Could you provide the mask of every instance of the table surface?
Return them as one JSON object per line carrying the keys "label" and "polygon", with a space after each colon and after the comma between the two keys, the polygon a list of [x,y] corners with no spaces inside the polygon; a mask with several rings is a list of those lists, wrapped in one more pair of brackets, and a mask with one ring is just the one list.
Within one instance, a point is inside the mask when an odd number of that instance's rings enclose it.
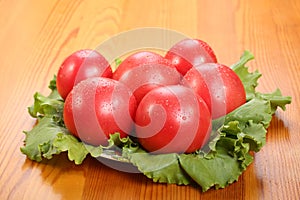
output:
{"label": "table surface", "polygon": [[[0,153],[1,157],[0,168],[0,199],[154,199],[300,199],[300,122],[299,108],[300,66],[300,0],[264,0],[242,1],[233,0],[205,1],[179,1],[154,0],[150,1],[124,0],[108,1],[90,0],[50,0],[46,1],[32,0],[13,1],[9,0],[0,0],[0,91]],[[284,95],[292,96],[293,100],[285,112],[278,110],[274,116],[268,131],[267,143],[260,152],[255,154],[254,161],[237,181],[225,189],[217,190],[212,189],[205,193],[195,186],[180,186],[154,183],[141,174],[131,174],[112,169],[92,158],[88,157],[82,165],[77,166],[68,160],[65,154],[56,156],[51,160],[39,163],[29,160],[19,151],[25,137],[22,131],[31,129],[36,121],[27,115],[27,107],[33,103],[33,94],[37,91],[45,94],[49,92],[47,86],[49,81],[57,71],[64,58],[75,50],[95,47],[112,36],[121,32],[142,27],[160,27],[178,31],[190,37],[204,40],[210,44],[217,55],[219,62],[229,65],[237,61],[244,50],[248,48],[257,58],[248,65],[252,71],[258,69],[264,76],[260,79],[258,90],[269,93],[279,87]]]}

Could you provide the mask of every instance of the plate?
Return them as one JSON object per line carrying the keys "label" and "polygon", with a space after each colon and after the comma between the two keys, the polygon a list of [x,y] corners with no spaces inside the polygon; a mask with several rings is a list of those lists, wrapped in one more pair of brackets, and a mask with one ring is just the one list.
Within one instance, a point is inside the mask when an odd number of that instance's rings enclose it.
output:
{"label": "plate", "polygon": [[119,151],[115,150],[103,150],[103,153],[96,159],[99,161],[103,164],[109,167],[118,171],[120,171],[128,173],[141,173],[136,166],[135,166],[127,159],[121,156],[123,154]]}
{"label": "plate", "polygon": [[122,152],[114,150],[109,150],[105,149],[100,156],[102,158],[103,158],[119,162],[126,163],[130,163],[130,161],[126,158],[122,157]]}

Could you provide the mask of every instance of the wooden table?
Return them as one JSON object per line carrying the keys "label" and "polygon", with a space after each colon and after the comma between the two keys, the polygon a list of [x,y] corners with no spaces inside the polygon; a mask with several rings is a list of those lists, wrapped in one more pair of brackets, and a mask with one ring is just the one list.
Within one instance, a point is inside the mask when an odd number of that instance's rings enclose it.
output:
{"label": "wooden table", "polygon": [[[0,169],[0,199],[153,199],[296,199],[300,199],[300,122],[299,78],[300,72],[300,0],[267,0],[239,1],[229,0],[207,1],[203,0],[197,1],[140,1],[58,0],[41,1],[37,0],[24,0],[18,1],[0,0],[0,90],[0,152],[1,156]],[[264,92],[270,92],[279,87],[285,95],[292,96],[293,101],[284,113],[281,109],[277,111],[268,130],[267,143],[259,153],[255,154],[255,160],[243,174],[239,180],[225,189],[217,190],[212,189],[203,194],[198,187],[160,184],[154,183],[141,174],[124,173],[110,168],[100,163],[96,159],[88,158],[82,165],[77,166],[68,160],[65,154],[56,156],[51,160],[38,163],[27,159],[19,150],[25,137],[22,131],[31,129],[35,122],[27,113],[27,107],[33,103],[33,94],[37,91],[45,94],[49,92],[47,85],[65,57],[75,50],[86,48],[94,48],[103,41],[120,32],[142,27],[160,27],[178,31],[191,37],[207,41],[216,52],[219,62],[230,65],[237,60],[244,50],[249,49],[257,58],[249,64],[251,70],[257,69],[263,74],[258,89]]]}

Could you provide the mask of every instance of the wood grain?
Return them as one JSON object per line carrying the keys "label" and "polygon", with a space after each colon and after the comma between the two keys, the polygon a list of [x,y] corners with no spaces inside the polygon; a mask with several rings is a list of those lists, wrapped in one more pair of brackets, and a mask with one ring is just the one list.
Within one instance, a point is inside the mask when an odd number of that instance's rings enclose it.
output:
{"label": "wood grain", "polygon": [[[116,0],[112,1],[86,0],[50,0],[46,1],[30,0],[17,1],[0,0],[0,91],[0,153],[1,157],[0,168],[0,199],[153,199],[300,199],[300,137],[299,132],[300,108],[299,95],[300,79],[300,0],[256,0],[250,1],[226,0],[158,1]],[[205,40],[213,47],[220,62],[229,65],[236,61],[245,49],[251,50],[257,58],[249,64],[251,70],[257,69],[263,73],[258,89],[268,93],[280,87],[284,95],[292,96],[293,102],[284,113],[281,109],[276,113],[268,130],[267,143],[259,153],[255,154],[255,161],[243,174],[237,182],[222,190],[210,190],[203,194],[197,186],[179,186],[153,183],[143,175],[121,172],[110,168],[89,157],[82,165],[77,166],[68,160],[65,154],[56,156],[51,160],[38,163],[28,160],[20,151],[25,136],[21,131],[31,129],[35,121],[28,116],[26,107],[32,104],[32,95],[37,91],[48,93],[47,84],[65,57],[75,50],[86,48],[94,48],[102,42],[115,34],[140,27],[160,27],[175,30],[191,37]]]}

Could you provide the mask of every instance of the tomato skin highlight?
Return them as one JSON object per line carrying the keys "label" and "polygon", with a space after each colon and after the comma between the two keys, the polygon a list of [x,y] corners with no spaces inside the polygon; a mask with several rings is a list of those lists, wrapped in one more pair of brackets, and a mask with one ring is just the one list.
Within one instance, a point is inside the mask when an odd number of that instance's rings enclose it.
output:
{"label": "tomato skin highlight", "polygon": [[197,39],[185,39],[180,41],[171,47],[167,53],[166,52],[165,58],[171,61],[171,62],[182,75],[185,75],[187,71],[193,67],[194,66],[204,63],[209,63],[211,62],[216,63],[217,59],[215,54],[210,46],[205,42],[201,40]]}
{"label": "tomato skin highlight", "polygon": [[57,89],[62,98],[65,99],[74,86],[81,81],[91,77],[103,77],[112,78],[112,70],[108,62],[101,54],[94,50],[86,49],[82,49],[84,50],[79,50],[73,53],[66,58],[63,62],[59,69],[57,76]]}
{"label": "tomato skin highlight", "polygon": [[232,69],[225,65],[217,63],[205,63],[195,67],[196,69],[201,75],[205,81],[207,85],[210,92],[211,97],[212,113],[212,118],[215,119],[223,116],[233,111],[233,110],[246,103],[246,93],[243,85],[240,79],[237,75]]}
{"label": "tomato skin highlight", "polygon": [[134,124],[133,120],[135,115],[136,107],[136,101],[134,96],[125,85],[117,81],[111,79],[99,77],[94,77],[82,81],[76,85],[66,98],[63,116],[64,116],[64,121],[67,128],[72,134],[88,144],[96,145],[106,145],[110,134],[117,132],[119,132],[121,138],[125,137],[132,132]]}
{"label": "tomato skin highlight", "polygon": [[142,100],[138,106],[135,117],[136,125],[136,133],[139,143],[148,151],[155,154],[172,153],[191,153],[201,148],[207,141],[209,137],[211,129],[211,116],[207,106],[201,97],[194,93],[192,89],[178,85],[173,85],[156,88],[150,91]]}
{"label": "tomato skin highlight", "polygon": [[162,86],[169,85],[178,84],[182,76],[177,71],[175,67],[166,59],[157,53],[146,51],[141,52],[135,53],[129,56],[121,63],[113,74],[113,79],[118,80],[122,82],[129,87],[134,94],[138,103],[139,103],[144,96],[146,94],[153,89]]}

